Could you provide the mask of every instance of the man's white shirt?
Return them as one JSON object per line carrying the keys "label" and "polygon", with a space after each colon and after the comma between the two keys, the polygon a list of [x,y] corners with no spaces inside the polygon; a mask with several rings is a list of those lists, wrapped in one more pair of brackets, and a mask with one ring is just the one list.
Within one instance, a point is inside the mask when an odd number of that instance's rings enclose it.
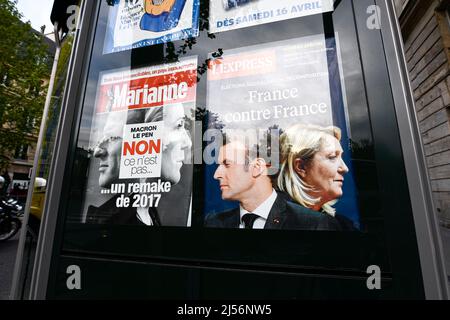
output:
{"label": "man's white shirt", "polygon": [[[258,217],[255,221],[253,225],[253,229],[263,229],[267,220],[269,214],[275,201],[276,201],[277,195],[276,191],[272,188],[272,194],[262,203],[253,211],[251,213],[258,215]],[[240,207],[240,223],[239,228],[244,228],[244,224],[242,220],[243,215],[250,212],[246,210],[241,206]]]}

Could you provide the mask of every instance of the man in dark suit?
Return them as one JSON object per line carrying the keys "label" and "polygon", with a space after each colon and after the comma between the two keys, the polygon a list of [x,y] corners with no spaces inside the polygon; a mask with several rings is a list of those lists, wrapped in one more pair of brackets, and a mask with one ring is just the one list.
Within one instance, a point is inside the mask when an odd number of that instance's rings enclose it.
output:
{"label": "man in dark suit", "polygon": [[[122,111],[110,112],[107,116],[103,130],[103,137],[96,146],[94,150],[94,157],[99,159],[99,178],[98,183],[100,187],[108,189],[115,183],[121,183],[126,184],[137,181],[137,179],[119,179],[121,157],[123,129],[125,124],[139,123],[143,121],[143,117],[144,113],[139,110],[130,112],[126,110]],[[86,215],[86,223],[93,223],[149,225],[161,226],[161,222],[155,207],[145,208],[124,207],[118,208],[116,204],[117,199],[122,195],[117,194],[98,207],[91,205],[88,208]],[[148,211],[149,221],[144,221],[140,218],[147,216]],[[133,195],[127,195],[129,199],[133,199]]]}
{"label": "man in dark suit", "polygon": [[[86,223],[106,224],[135,225],[145,225],[145,223],[141,221],[139,215],[137,215],[137,208],[132,207],[118,208],[116,204],[117,199],[121,195],[116,195],[100,206],[98,207],[91,205],[88,208],[86,216]],[[153,207],[149,207],[148,212],[152,220],[152,225],[161,226],[161,222],[157,210]],[[133,194],[127,196],[131,199],[133,198]]]}
{"label": "man in dark suit", "polygon": [[219,181],[223,200],[239,201],[239,208],[224,212],[207,216],[205,220],[206,227],[226,228],[271,229],[320,230],[339,230],[338,224],[333,217],[319,213],[289,201],[288,195],[274,190],[271,179],[268,173],[268,165],[264,159],[256,154],[253,158],[245,144],[239,141],[233,141],[227,143],[220,148],[218,159],[218,167],[213,177]]}

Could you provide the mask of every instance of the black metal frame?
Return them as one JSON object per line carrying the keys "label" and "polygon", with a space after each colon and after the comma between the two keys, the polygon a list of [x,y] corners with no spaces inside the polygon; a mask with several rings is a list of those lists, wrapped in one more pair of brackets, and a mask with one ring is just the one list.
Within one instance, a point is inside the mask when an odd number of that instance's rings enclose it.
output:
{"label": "black metal frame", "polygon": [[[414,200],[418,194],[429,204],[431,199],[423,175],[423,168],[411,165],[411,160],[420,163],[420,155],[417,151],[417,134],[404,119],[400,122],[399,115],[409,107],[397,95],[398,91],[408,98],[408,87],[405,82],[399,83],[391,81],[400,75],[404,77],[405,68],[399,58],[386,55],[392,44],[398,45],[399,35],[392,23],[392,18],[383,20],[383,31],[369,30],[366,26],[365,8],[375,4],[373,0],[352,1],[353,14],[357,30],[358,45],[365,77],[366,92],[375,142],[375,151],[379,171],[384,173],[378,178],[395,177],[397,179],[382,183],[384,208],[393,208],[390,212],[384,211],[386,233],[389,249],[381,249],[383,254],[389,253],[389,257],[372,257],[354,261],[353,267],[349,267],[355,254],[364,256],[365,242],[355,251],[344,251],[341,244],[359,241],[368,241],[357,235],[341,234],[337,236],[329,235],[330,243],[316,244],[317,234],[309,232],[299,233],[294,236],[288,232],[272,235],[276,245],[293,239],[308,244],[304,248],[305,252],[330,252],[341,250],[339,258],[348,259],[342,263],[330,263],[330,259],[316,255],[314,263],[272,263],[260,255],[258,263],[243,263],[238,260],[253,249],[249,245],[242,252],[222,251],[222,257],[208,257],[209,251],[217,249],[214,243],[206,244],[213,239],[229,239],[229,247],[235,248],[245,240],[255,239],[255,234],[239,235],[233,230],[218,230],[196,229],[199,239],[191,240],[190,228],[167,228],[155,231],[145,239],[149,241],[162,241],[175,236],[193,246],[204,242],[203,255],[206,259],[196,256],[190,258],[181,252],[173,256],[177,249],[165,242],[170,247],[169,254],[152,254],[148,256],[124,251],[118,254],[87,251],[75,243],[62,245],[68,231],[79,235],[71,239],[80,239],[81,234],[86,240],[98,239],[99,231],[114,235],[118,232],[132,235],[138,230],[131,227],[109,228],[90,226],[67,226],[62,212],[68,193],[68,183],[62,183],[70,180],[73,157],[85,88],[83,79],[87,78],[90,56],[93,47],[94,33],[100,3],[94,4],[89,0],[85,6],[82,26],[77,43],[77,50],[74,56],[70,90],[66,100],[67,108],[59,138],[59,151],[52,177],[51,197],[47,210],[46,231],[40,242],[40,259],[35,274],[33,298],[56,298],[65,296],[60,284],[64,275],[64,266],[76,262],[87,265],[103,280],[99,272],[106,262],[116,261],[119,270],[126,270],[126,266],[139,265],[140,270],[169,266],[185,273],[194,273],[196,280],[219,269],[225,270],[231,274],[242,272],[265,273],[269,276],[283,278],[295,276],[302,280],[311,278],[361,284],[366,282],[365,265],[358,265],[362,261],[382,265],[384,283],[391,288],[387,292],[369,294],[368,297],[406,298],[445,297],[442,285],[437,281],[427,285],[425,292],[423,284],[440,272],[439,256],[433,257],[425,269],[424,250],[436,244],[430,244],[424,235],[430,235],[429,224],[418,223],[420,216],[431,216],[430,207],[422,207]],[[121,247],[120,240],[112,237],[107,241],[99,244],[98,249],[113,246]],[[392,13],[392,5],[384,1],[377,1],[383,12]],[[409,182],[420,176],[418,187]],[[188,297],[198,297],[198,289],[190,289],[197,293]],[[264,241],[264,237],[256,236],[256,241]],[[359,288],[347,296],[355,294],[364,288]],[[439,243],[435,251],[439,255]],[[52,255],[46,254],[51,247]],[[420,230],[417,236],[413,230]],[[344,2],[338,1],[336,7]],[[190,284],[196,286],[195,281]]]}

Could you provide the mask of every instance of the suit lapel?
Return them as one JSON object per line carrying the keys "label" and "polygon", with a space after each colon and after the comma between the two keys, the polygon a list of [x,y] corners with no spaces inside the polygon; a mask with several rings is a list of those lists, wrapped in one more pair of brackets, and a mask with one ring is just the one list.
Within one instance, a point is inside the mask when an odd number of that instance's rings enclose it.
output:
{"label": "suit lapel", "polygon": [[266,222],[264,229],[281,229],[281,228],[285,221],[286,217],[286,203],[284,199],[277,194],[277,197],[271,209]]}

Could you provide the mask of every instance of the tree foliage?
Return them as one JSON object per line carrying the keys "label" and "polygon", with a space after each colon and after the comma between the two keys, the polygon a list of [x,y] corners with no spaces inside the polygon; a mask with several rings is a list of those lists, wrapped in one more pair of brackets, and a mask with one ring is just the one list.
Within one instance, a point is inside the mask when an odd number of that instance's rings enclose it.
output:
{"label": "tree foliage", "polygon": [[38,133],[41,118],[46,96],[46,88],[50,75],[50,67],[52,58],[48,51],[48,47],[44,40],[44,36],[32,29],[29,23],[24,23],[20,20],[21,16],[16,7],[16,1],[10,0],[0,0],[0,121],[0,171],[8,166],[17,148],[30,142],[30,138]]}

